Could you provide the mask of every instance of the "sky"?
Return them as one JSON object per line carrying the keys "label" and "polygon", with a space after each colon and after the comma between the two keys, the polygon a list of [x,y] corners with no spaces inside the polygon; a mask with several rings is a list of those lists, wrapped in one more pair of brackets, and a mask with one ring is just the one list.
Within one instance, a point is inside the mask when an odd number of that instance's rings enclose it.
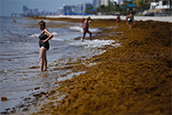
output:
{"label": "sky", "polygon": [[11,16],[11,13],[22,13],[23,11],[23,5],[25,5],[30,9],[38,8],[39,12],[40,11],[44,10],[52,12],[56,12],[59,7],[63,7],[63,4],[72,5],[76,5],[86,3],[91,3],[94,1],[92,0],[0,0],[0,16]]}

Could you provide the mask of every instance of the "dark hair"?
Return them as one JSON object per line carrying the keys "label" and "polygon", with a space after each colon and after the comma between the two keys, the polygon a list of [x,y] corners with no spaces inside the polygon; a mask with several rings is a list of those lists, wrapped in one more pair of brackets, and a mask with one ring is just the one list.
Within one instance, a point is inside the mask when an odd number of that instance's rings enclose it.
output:
{"label": "dark hair", "polygon": [[41,21],[37,24],[42,26],[45,27],[46,27],[46,23],[43,21]]}
{"label": "dark hair", "polygon": [[86,19],[91,20],[91,18],[89,17]]}

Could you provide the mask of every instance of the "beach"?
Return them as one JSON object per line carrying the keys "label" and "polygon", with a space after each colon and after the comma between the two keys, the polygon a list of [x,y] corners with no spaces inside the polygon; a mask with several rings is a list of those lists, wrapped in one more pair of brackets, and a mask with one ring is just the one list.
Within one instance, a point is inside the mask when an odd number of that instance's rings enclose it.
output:
{"label": "beach", "polygon": [[[91,42],[87,40],[81,44],[80,39],[82,35],[82,30],[81,23],[75,22],[58,21],[44,20],[46,23],[49,30],[54,36],[52,40],[50,40],[50,50],[47,51],[48,65],[48,70],[40,73],[39,70],[40,63],[39,62],[39,46],[38,42],[39,40],[38,36],[40,35],[41,31],[39,28],[38,23],[41,19],[35,19],[24,17],[2,17],[0,22],[3,29],[0,34],[1,35],[0,50],[0,85],[1,83],[0,91],[0,95],[1,99],[0,104],[0,113],[10,113],[14,111],[16,112],[25,110],[29,107],[37,102],[35,95],[42,93],[46,94],[47,92],[51,91],[53,87],[57,86],[59,84],[51,84],[55,79],[62,80],[65,78],[59,77],[66,72],[70,73],[70,70],[59,70],[56,68],[64,67],[66,63],[70,63],[75,61],[81,58],[83,59],[90,58],[95,55],[101,54],[105,51],[97,48],[102,47],[115,41],[110,40],[95,40]],[[99,28],[91,28],[92,33],[93,31],[93,36],[100,31]],[[70,78],[74,73],[71,74]],[[15,20],[15,22],[12,21]],[[74,74],[80,74],[79,73]]]}
{"label": "beach", "polygon": [[[95,31],[93,41],[89,41],[89,36],[86,37],[86,42],[81,43],[80,38],[76,38],[75,45],[84,47],[94,47],[94,49],[87,49],[74,59],[70,56],[65,59],[59,57],[58,59],[52,59],[52,64],[49,65],[49,72],[47,76],[45,74],[46,81],[50,80],[49,84],[54,85],[46,92],[39,92],[35,97],[38,101],[34,106],[28,107],[26,111],[18,112],[13,111],[10,113],[21,114],[31,114],[35,115],[40,114],[113,114],[171,114],[171,82],[172,68],[171,64],[172,60],[171,53],[171,22],[167,19],[159,21],[147,19],[149,21],[135,21],[133,28],[129,31],[125,21],[121,21],[118,28],[114,19],[98,19],[91,17],[92,19],[90,27],[95,29],[99,27],[100,31]],[[33,20],[49,20],[50,22],[57,21],[63,21],[71,23],[81,23],[81,18],[70,18],[34,17]],[[98,44],[101,40],[105,44],[98,47],[102,43]],[[49,78],[53,74],[51,81]],[[95,53],[85,53],[88,52],[97,52]],[[54,77],[58,73],[58,77]],[[95,46],[97,42],[98,46]],[[59,72],[63,72],[60,75]],[[51,57],[55,58],[55,56]],[[33,71],[39,70],[37,69]]]}

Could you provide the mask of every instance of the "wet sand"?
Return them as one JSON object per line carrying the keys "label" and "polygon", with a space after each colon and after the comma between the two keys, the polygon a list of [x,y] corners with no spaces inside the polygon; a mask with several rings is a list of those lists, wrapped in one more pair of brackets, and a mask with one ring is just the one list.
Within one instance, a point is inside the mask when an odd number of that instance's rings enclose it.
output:
{"label": "wet sand", "polygon": [[[105,29],[97,34],[93,39],[98,39],[115,40],[115,43],[106,46],[100,49],[106,50],[106,52],[100,55],[94,56],[93,58],[84,60],[82,58],[77,60],[78,61],[67,63],[68,67],[56,68],[57,70],[72,69],[72,72],[78,72],[87,71],[79,75],[73,75],[72,78],[64,81],[55,80],[54,83],[59,85],[59,87],[55,88],[46,94],[49,101],[43,102],[42,105],[37,104],[38,109],[36,111],[29,110],[29,113],[34,112],[33,115],[42,114],[105,114],[171,114],[171,88],[172,68],[171,61],[172,63],[171,46],[171,35],[172,31],[171,26],[172,23],[152,21],[137,21],[131,30],[129,31],[124,21],[123,20],[118,28],[113,28]],[[116,26],[115,19],[94,19],[92,22],[91,27],[100,28]],[[75,22],[81,22],[81,19],[57,19],[59,20]],[[45,94],[40,94],[35,98],[39,98]],[[67,73],[60,76],[64,77],[71,73]],[[57,20],[56,18],[51,20]],[[119,48],[119,44],[121,44]]]}

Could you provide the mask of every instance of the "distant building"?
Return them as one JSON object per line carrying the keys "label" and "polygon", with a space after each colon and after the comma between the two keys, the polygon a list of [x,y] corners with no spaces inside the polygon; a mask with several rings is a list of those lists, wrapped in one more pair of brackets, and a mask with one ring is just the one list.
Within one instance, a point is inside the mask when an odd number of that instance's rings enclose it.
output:
{"label": "distant building", "polygon": [[128,0],[117,0],[117,4],[121,5],[126,1],[130,1]]}
{"label": "distant building", "polygon": [[109,4],[110,0],[104,0],[104,2],[105,6],[109,6]]}
{"label": "distant building", "polygon": [[110,1],[111,0],[93,0],[93,7],[96,8],[101,6],[102,5],[108,6]]}
{"label": "distant building", "polygon": [[53,12],[47,12],[44,14],[49,15],[53,15]]}
{"label": "distant building", "polygon": [[34,8],[33,10],[33,14],[34,16],[38,16],[39,15],[38,8]]}
{"label": "distant building", "polygon": [[154,13],[163,12],[167,12],[165,13],[170,14],[171,10],[170,12],[170,1],[168,0],[162,0],[158,2],[151,2],[150,6],[150,10],[154,11]]}
{"label": "distant building", "polygon": [[46,14],[45,10],[42,10],[40,13],[40,15],[45,15]]}
{"label": "distant building", "polygon": [[23,12],[27,12],[28,8],[25,4],[23,7]]}
{"label": "distant building", "polygon": [[45,12],[45,10],[39,12],[38,9],[39,8],[29,9],[25,4],[23,7],[23,13],[19,15],[22,16],[34,16],[47,15],[55,15],[55,12]]}
{"label": "distant building", "polygon": [[83,4],[79,4],[77,8],[77,13],[83,13],[84,12],[83,9]]}
{"label": "distant building", "polygon": [[108,6],[109,5],[109,1],[111,0],[101,0],[101,5],[103,5]]}
{"label": "distant building", "polygon": [[150,9],[169,9],[170,7],[170,1],[168,0],[162,0],[158,2],[151,2]]}
{"label": "distant building", "polygon": [[30,9],[29,9],[24,13],[26,17],[27,16],[32,16],[33,15],[33,11]]}
{"label": "distant building", "polygon": [[67,5],[63,4],[63,13],[75,13],[76,11],[76,6],[74,5]]}
{"label": "distant building", "polygon": [[34,8],[34,12],[38,12],[38,8]]}
{"label": "distant building", "polygon": [[101,6],[101,0],[93,0],[93,7],[96,8]]}
{"label": "distant building", "polygon": [[83,6],[83,11],[85,12],[86,9],[90,7],[93,7],[91,3],[84,3]]}
{"label": "distant building", "polygon": [[61,8],[58,8],[56,13],[58,14],[56,15],[63,14],[63,7],[59,7]]}

